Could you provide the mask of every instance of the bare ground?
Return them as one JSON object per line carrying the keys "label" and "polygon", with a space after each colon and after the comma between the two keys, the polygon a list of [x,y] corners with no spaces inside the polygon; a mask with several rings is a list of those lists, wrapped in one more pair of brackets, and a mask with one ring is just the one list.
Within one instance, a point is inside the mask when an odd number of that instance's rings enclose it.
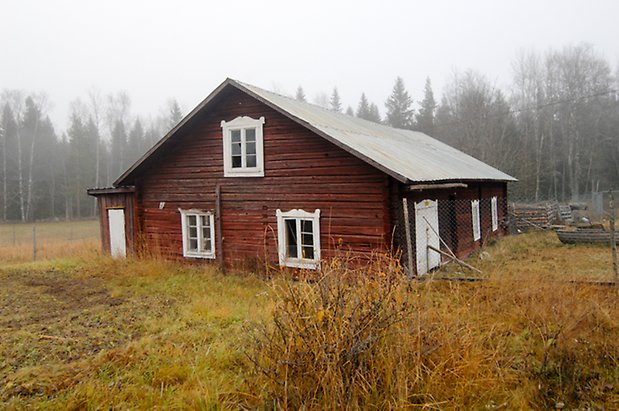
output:
{"label": "bare ground", "polygon": [[173,301],[152,296],[135,295],[126,291],[107,288],[103,280],[95,277],[84,278],[56,270],[39,271],[13,270],[0,273],[0,374],[0,399],[18,395],[44,394],[43,388],[22,383],[29,372],[48,368],[57,368],[59,364],[68,365],[93,356],[104,350],[122,346],[144,334],[144,319],[173,308]]}

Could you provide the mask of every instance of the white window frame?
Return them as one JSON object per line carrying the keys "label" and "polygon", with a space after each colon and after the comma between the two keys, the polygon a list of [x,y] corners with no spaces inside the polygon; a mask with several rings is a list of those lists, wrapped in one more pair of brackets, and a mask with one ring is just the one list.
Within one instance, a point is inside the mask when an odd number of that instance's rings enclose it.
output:
{"label": "white window frame", "polygon": [[[265,122],[264,116],[257,119],[245,116],[240,116],[230,121],[221,121],[220,125],[223,130],[224,177],[264,177],[263,147],[263,125]],[[247,129],[255,129],[256,149],[256,167],[248,167],[245,165],[246,159],[245,138]],[[238,131],[241,133],[241,149],[242,167],[232,168],[232,131]]]}
{"label": "white window frame", "polygon": [[[319,222],[320,218],[320,209],[317,209],[313,212],[307,212],[301,209],[295,209],[283,212],[280,209],[276,210],[278,234],[278,243],[279,265],[282,266],[306,269],[318,269],[320,266],[320,226]],[[292,219],[297,220],[297,255],[302,256],[302,244],[301,227],[300,220],[306,220],[312,221],[312,230],[314,259],[286,257],[286,231],[285,220]]]}
{"label": "white window frame", "polygon": [[479,200],[472,200],[471,203],[472,222],[473,236],[474,241],[477,241],[481,239],[480,215]]}
{"label": "white window frame", "polygon": [[[188,210],[179,209],[181,217],[182,233],[183,257],[196,258],[215,259],[216,258],[215,251],[214,216],[213,212],[192,209]],[[198,247],[196,251],[189,248],[189,236],[188,217],[192,216],[196,216],[197,232],[198,236],[197,237]],[[209,219],[211,245],[210,250],[200,251],[205,240],[203,236],[202,223],[201,217],[203,217],[205,216]]]}
{"label": "white window frame", "polygon": [[498,230],[498,201],[496,196],[491,197],[491,205],[492,225],[492,230],[493,232]]}

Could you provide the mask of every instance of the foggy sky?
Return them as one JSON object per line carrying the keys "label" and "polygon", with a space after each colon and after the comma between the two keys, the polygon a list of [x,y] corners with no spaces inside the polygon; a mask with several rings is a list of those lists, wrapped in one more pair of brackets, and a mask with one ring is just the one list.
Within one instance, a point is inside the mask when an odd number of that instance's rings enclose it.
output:
{"label": "foggy sky", "polygon": [[511,63],[520,49],[533,49],[542,52],[584,42],[590,43],[616,68],[619,61],[619,0],[490,1],[291,1],[180,1],[0,0],[0,90],[7,88],[46,92],[52,104],[50,114],[56,127],[63,129],[67,125],[70,101],[94,88],[105,94],[126,89],[132,100],[132,115],[157,115],[167,99],[175,96],[186,114],[228,76],[264,88],[293,94],[298,85],[302,85],[310,102],[318,92],[330,93],[336,85],[344,103],[355,108],[362,91],[384,112],[384,103],[397,75],[402,76],[415,101],[421,100],[425,78],[430,76],[438,101],[441,89],[455,69],[474,69],[483,73],[500,88],[507,88],[511,78]]}

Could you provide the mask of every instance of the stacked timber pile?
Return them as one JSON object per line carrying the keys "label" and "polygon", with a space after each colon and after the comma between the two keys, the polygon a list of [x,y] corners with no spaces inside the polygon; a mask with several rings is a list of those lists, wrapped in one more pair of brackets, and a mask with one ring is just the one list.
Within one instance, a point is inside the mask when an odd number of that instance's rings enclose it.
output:
{"label": "stacked timber pile", "polygon": [[525,231],[534,228],[547,228],[558,222],[559,218],[559,204],[555,201],[533,204],[513,203],[510,210],[512,215],[513,220],[517,228],[521,231]]}
{"label": "stacked timber pile", "polygon": [[573,216],[571,208],[571,206],[566,204],[562,204],[558,205],[558,211],[559,217],[562,222],[567,223],[569,224],[573,222]]}

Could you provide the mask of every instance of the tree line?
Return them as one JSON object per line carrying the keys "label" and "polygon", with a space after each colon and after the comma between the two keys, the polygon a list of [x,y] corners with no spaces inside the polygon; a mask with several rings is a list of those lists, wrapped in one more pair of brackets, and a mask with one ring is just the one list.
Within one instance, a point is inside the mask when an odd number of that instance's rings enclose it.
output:
{"label": "tree line", "polygon": [[[519,183],[510,184],[511,198],[535,202],[552,198],[561,201],[582,201],[592,192],[619,188],[619,66],[613,77],[610,63],[596,52],[592,45],[582,44],[542,53],[532,51],[522,52],[512,61],[513,73],[511,83],[506,90],[501,90],[484,75],[472,70],[454,73],[444,89],[439,103],[435,100],[430,79],[426,79],[424,96],[415,103],[399,76],[385,104],[385,115],[381,118],[375,105],[362,93],[356,111],[349,106],[346,113],[372,121],[381,122],[396,127],[424,132],[518,178]],[[336,111],[342,111],[340,96],[336,87],[328,101],[318,98],[315,102]],[[299,100],[304,97],[300,87],[295,94]]]}
{"label": "tree line", "polygon": [[[619,72],[613,77],[610,63],[588,45],[579,45],[542,53],[532,51],[520,53],[514,60],[512,82],[506,90],[501,90],[484,75],[472,70],[454,73],[444,89],[439,103],[435,99],[430,79],[426,79],[423,97],[415,102],[401,77],[396,78],[390,94],[384,104],[385,114],[381,116],[378,105],[361,93],[357,107],[344,109],[338,89],[334,88],[330,96],[320,92],[312,102],[332,110],[397,127],[424,132],[518,178],[520,182],[510,185],[512,198],[532,200],[555,199],[562,201],[578,200],[593,191],[617,188],[619,181],[619,96],[617,92]],[[90,217],[96,215],[96,202],[85,194],[86,188],[108,186],[182,118],[182,112],[177,102],[171,98],[157,117],[146,119],[131,115],[131,98],[124,92],[103,96],[95,90],[71,102],[68,128],[58,134],[48,116],[49,102],[46,95],[5,89],[0,96],[0,220],[5,221],[29,221],[37,219]],[[293,97],[306,102],[304,90],[300,85]]]}
{"label": "tree line", "polygon": [[18,90],[4,90],[0,95],[0,217],[2,221],[26,221],[57,218],[72,219],[96,216],[96,203],[94,198],[87,196],[86,188],[108,186],[183,117],[178,102],[172,99],[166,105],[163,113],[153,119],[145,120],[130,113],[131,104],[129,96],[123,92],[104,96],[92,90],[86,100],[78,98],[71,103],[68,127],[60,135],[56,132],[48,115],[49,102],[45,94],[28,93]]}

